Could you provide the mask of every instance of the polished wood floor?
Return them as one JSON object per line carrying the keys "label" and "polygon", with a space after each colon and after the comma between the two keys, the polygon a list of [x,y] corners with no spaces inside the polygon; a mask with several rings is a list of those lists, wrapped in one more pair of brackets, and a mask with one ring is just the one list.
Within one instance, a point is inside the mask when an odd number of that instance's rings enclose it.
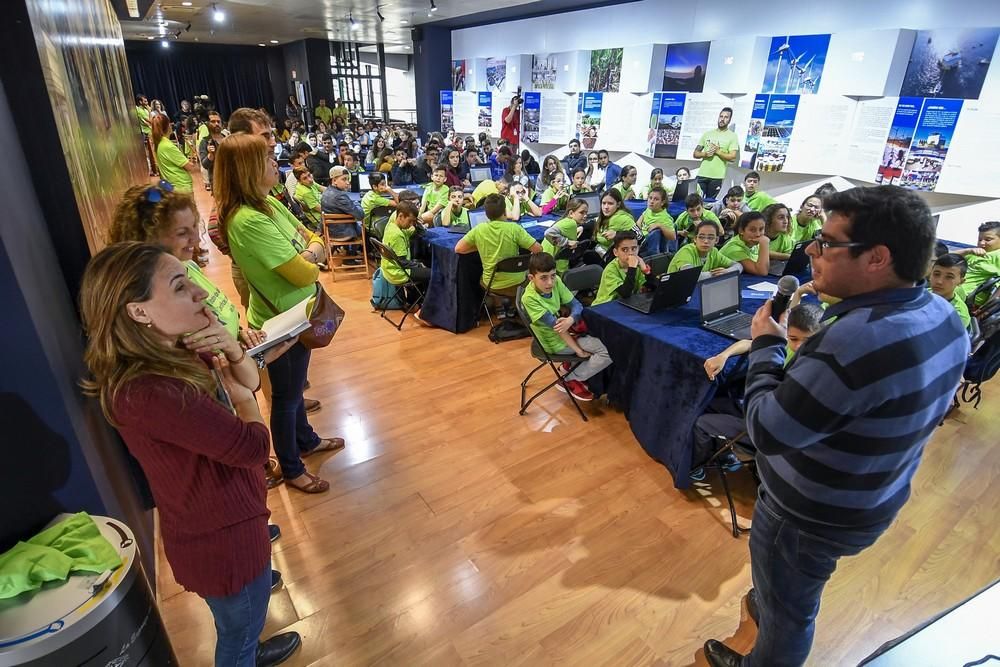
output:
{"label": "polished wood floor", "polygon": [[[284,535],[274,546],[274,567],[282,572],[286,585],[272,596],[265,636],[285,630],[299,631],[304,645],[286,665],[539,666],[703,665],[702,643],[713,636],[744,652],[752,646],[755,630],[741,602],[750,585],[748,538],[732,538],[721,487],[712,479],[686,494],[674,489],[668,471],[644,455],[621,413],[596,401],[585,406],[591,422],[584,424],[561,392],[549,391],[523,417],[517,414],[520,382],[532,365],[525,340],[493,346],[482,327],[460,336],[407,323],[401,333],[369,311],[369,284],[359,279],[332,280],[324,273],[322,282],[349,315],[331,347],[314,354],[308,396],[320,399],[324,408],[310,420],[321,434],[345,436],[346,451],[309,461],[309,468],[331,481],[331,491],[311,497],[282,486],[270,492],[268,503]],[[851,665],[885,642],[1000,577],[1000,482],[1000,425],[995,417],[1000,385],[994,382],[980,411],[962,407],[936,433],[928,447],[910,499],[893,526],[872,549],[844,561],[825,591],[810,665]],[[178,588],[163,557],[158,575],[161,612],[182,665],[211,665],[214,627],[205,602]],[[207,273],[233,296],[227,259],[214,253]],[[743,522],[751,515],[752,485],[744,474],[735,476]]]}

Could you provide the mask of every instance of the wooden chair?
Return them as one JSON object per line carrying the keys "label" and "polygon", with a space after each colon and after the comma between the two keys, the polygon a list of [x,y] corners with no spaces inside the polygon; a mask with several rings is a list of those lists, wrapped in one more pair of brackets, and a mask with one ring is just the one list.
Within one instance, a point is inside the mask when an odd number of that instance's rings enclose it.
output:
{"label": "wooden chair", "polygon": [[[366,278],[371,278],[371,272],[368,261],[367,242],[365,231],[362,224],[360,236],[350,238],[332,237],[330,231],[330,224],[350,224],[354,225],[358,223],[353,216],[345,214],[333,214],[323,213],[322,218],[322,234],[328,257],[327,261],[333,280],[336,280],[338,272],[346,274],[357,274],[363,271]],[[348,260],[358,260],[362,263],[356,265],[349,265],[344,263]],[[360,247],[360,252],[356,251],[352,253],[348,249],[353,246]],[[334,253],[335,248],[344,248],[344,253]]]}

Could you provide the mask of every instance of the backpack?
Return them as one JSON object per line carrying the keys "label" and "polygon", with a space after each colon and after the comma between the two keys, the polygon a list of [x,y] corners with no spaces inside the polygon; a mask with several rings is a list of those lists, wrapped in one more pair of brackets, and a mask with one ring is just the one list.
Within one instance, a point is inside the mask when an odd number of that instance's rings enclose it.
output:
{"label": "backpack", "polygon": [[977,410],[982,397],[981,384],[993,378],[1000,369],[1000,294],[994,294],[984,305],[973,310],[977,332],[972,342],[972,353],[967,361],[963,374],[963,380],[959,392],[962,402],[971,403]]}
{"label": "backpack", "polygon": [[489,340],[496,344],[503,342],[508,341],[531,337],[531,333],[519,318],[508,318],[500,321],[491,328],[488,336]]}
{"label": "backpack", "polygon": [[404,305],[402,301],[396,293],[396,287],[386,279],[383,275],[380,267],[374,271],[372,278],[372,296],[370,302],[375,309],[382,310],[384,305],[386,310],[404,310]]}

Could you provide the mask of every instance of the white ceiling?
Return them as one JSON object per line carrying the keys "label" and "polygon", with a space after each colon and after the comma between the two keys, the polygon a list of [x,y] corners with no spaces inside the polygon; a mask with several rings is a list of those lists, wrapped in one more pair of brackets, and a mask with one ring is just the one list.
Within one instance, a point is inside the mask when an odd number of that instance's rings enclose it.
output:
{"label": "white ceiling", "polygon": [[[225,15],[224,22],[213,21],[213,3],[209,0],[190,0],[188,7],[180,0],[156,0],[144,20],[121,22],[125,39],[166,39],[188,42],[227,44],[264,44],[269,46],[310,38],[368,43],[383,42],[390,53],[411,53],[410,29],[414,26],[488,11],[497,8],[496,0],[434,0],[438,9],[432,13],[430,0],[219,0],[214,3]],[[537,0],[505,0],[504,7],[534,4]],[[350,20],[351,15],[358,27],[352,30]],[[384,21],[378,19],[376,10],[381,11]]]}

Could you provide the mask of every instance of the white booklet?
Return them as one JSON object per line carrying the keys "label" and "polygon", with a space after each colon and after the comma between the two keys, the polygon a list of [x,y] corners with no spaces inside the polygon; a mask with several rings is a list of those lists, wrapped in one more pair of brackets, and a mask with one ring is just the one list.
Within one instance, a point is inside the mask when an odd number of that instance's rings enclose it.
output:
{"label": "white booklet", "polygon": [[310,328],[309,316],[316,295],[311,295],[283,313],[265,321],[260,329],[266,334],[266,340],[259,345],[252,348],[247,351],[251,356],[262,353],[277,345],[297,336]]}

